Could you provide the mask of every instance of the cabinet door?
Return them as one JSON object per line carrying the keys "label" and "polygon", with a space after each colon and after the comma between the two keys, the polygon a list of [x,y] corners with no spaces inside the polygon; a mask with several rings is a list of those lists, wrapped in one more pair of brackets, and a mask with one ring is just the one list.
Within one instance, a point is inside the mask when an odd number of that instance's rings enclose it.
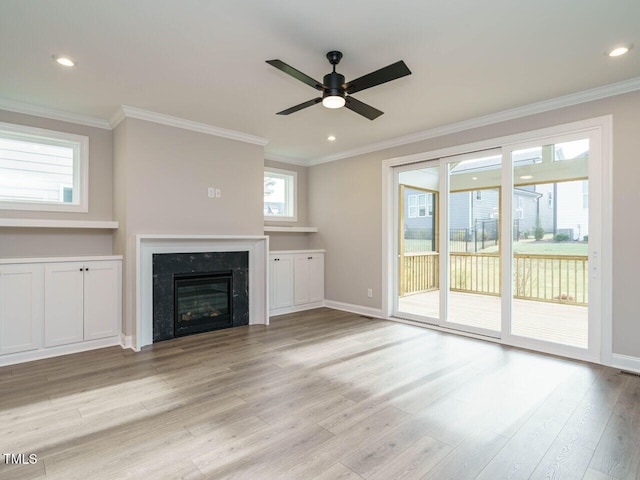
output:
{"label": "cabinet door", "polygon": [[270,309],[289,307],[293,305],[293,273],[294,271],[293,256],[289,255],[279,255],[270,257]]}
{"label": "cabinet door", "polygon": [[309,302],[319,302],[324,300],[324,254],[320,253],[311,254],[308,260],[309,284],[309,297],[308,295]]}
{"label": "cabinet door", "polygon": [[69,262],[65,263],[54,263],[45,265],[45,346],[48,347],[67,344],[82,341],[84,337],[83,332],[83,293],[84,265],[79,262]]}
{"label": "cabinet door", "polygon": [[295,305],[324,301],[324,256],[321,252],[312,254],[300,254],[295,256],[295,278],[294,282],[295,298]]}
{"label": "cabinet door", "polygon": [[14,265],[0,266],[0,354],[13,353],[37,349],[42,346],[42,333],[44,298],[44,274],[42,265],[30,264],[28,265]]}
{"label": "cabinet door", "polygon": [[84,340],[90,340],[118,335],[121,304],[120,281],[120,262],[114,261],[85,262],[84,281]]}
{"label": "cabinet door", "polygon": [[295,305],[297,305],[309,303],[309,263],[311,256],[305,254],[295,255],[294,278],[294,297]]}

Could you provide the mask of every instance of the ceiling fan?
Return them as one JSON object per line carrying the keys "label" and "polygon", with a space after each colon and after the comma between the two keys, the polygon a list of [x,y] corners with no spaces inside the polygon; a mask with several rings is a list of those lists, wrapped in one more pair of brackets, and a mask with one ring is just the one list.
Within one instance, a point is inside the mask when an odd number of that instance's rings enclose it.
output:
{"label": "ceiling fan", "polygon": [[324,76],[323,84],[278,59],[265,61],[269,64],[290,75],[308,85],[322,92],[322,97],[318,97],[277,113],[279,115],[288,115],[321,102],[327,108],[336,108],[345,107],[371,120],[377,119],[383,112],[354,98],[351,94],[412,74],[404,62],[400,61],[346,83],[344,76],[336,72],[336,66],[340,61],[343,55],[340,51],[329,51],[326,56],[333,68],[332,72]]}

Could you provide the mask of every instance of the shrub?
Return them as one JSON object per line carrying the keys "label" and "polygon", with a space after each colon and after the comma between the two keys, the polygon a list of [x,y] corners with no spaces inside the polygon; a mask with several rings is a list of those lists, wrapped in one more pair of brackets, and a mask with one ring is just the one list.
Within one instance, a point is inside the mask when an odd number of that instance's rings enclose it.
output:
{"label": "shrub", "polygon": [[554,241],[559,242],[568,241],[569,239],[569,235],[564,233],[558,233],[553,236]]}
{"label": "shrub", "polygon": [[542,228],[541,221],[540,217],[538,217],[536,221],[536,227],[534,233],[534,237],[536,241],[542,240],[544,236],[544,229]]}
{"label": "shrub", "polygon": [[584,242],[588,242],[588,235],[584,235],[583,240]]}

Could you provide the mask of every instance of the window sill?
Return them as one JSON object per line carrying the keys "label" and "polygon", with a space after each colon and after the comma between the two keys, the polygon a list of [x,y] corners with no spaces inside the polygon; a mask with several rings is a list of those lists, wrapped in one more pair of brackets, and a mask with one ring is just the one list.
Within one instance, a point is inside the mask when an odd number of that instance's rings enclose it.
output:
{"label": "window sill", "polygon": [[264,226],[264,232],[273,232],[296,233],[317,233],[319,228],[315,227],[298,227],[276,226]]}

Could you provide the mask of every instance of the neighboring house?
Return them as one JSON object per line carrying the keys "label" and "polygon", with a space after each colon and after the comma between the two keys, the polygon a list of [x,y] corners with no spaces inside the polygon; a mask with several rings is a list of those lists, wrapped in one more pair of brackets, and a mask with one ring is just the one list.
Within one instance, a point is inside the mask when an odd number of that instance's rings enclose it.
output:
{"label": "neighboring house", "polygon": [[[566,233],[570,239],[582,241],[588,234],[588,180],[577,180],[575,181],[524,186],[515,188],[512,201],[514,228],[514,237],[519,238],[534,235],[538,217],[545,233]],[[454,192],[450,195],[449,213],[451,236],[459,240],[475,241],[477,234],[479,239],[494,240],[498,238],[499,196],[498,189],[478,190]],[[404,227],[405,239],[433,239],[435,220],[433,214],[437,194],[405,186],[404,191]]]}

